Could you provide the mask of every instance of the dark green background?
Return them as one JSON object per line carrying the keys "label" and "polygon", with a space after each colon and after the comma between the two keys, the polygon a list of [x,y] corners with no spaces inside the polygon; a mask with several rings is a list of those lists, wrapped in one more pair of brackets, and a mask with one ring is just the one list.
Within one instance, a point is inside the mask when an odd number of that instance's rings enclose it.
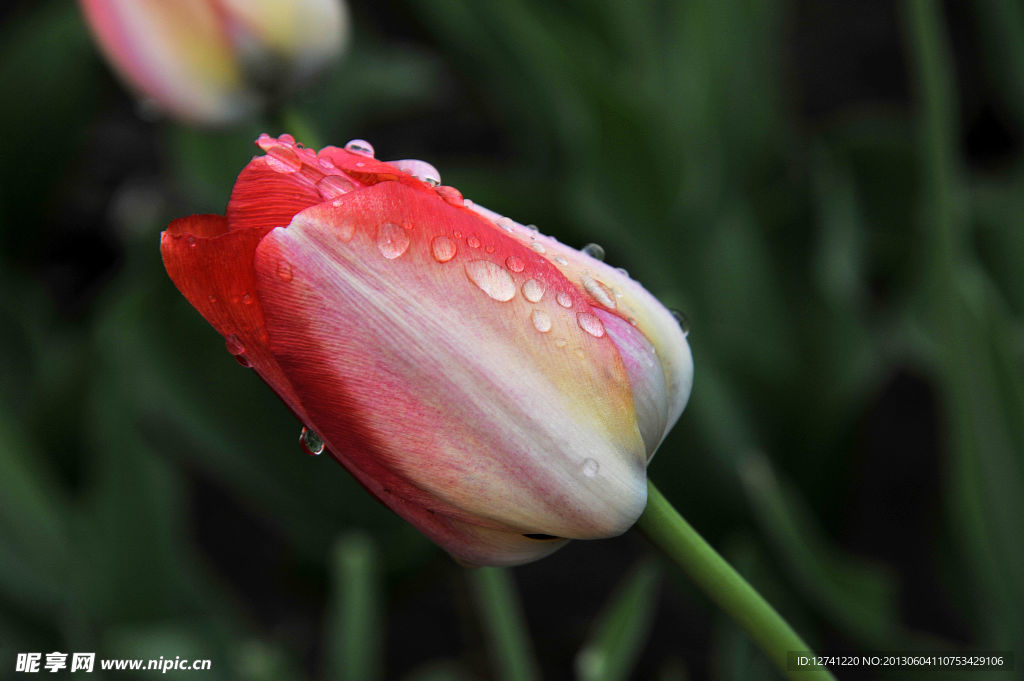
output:
{"label": "dark green background", "polygon": [[[403,1],[353,3],[354,41],[343,61],[289,105],[328,144],[366,137],[383,158],[424,158],[471,199],[578,246],[594,240],[668,306],[686,310],[697,375],[691,404],[649,470],[658,485],[819,650],[1024,650],[1024,8],[1012,0],[978,0],[972,3],[719,0],[681,2]],[[362,490],[338,465],[300,453],[297,422],[255,375],[234,363],[219,338],[172,287],[160,264],[157,235],[170,219],[196,212],[220,212],[259,132],[282,133],[281,116],[209,132],[143,116],[102,62],[72,2],[20,2],[3,11],[0,29],[0,648],[0,679],[13,674],[15,651],[97,651],[100,656],[211,657],[214,670],[177,678],[321,679],[343,674],[352,645],[367,652],[383,679],[506,679],[509,672],[495,654],[471,577]],[[682,576],[643,561],[647,545],[630,534],[603,542],[576,542],[550,558],[513,571],[538,667],[547,680],[574,678],[579,650],[607,644],[622,665],[604,677],[652,680],[773,678],[766,660]],[[927,672],[852,670],[839,678],[964,678]]]}

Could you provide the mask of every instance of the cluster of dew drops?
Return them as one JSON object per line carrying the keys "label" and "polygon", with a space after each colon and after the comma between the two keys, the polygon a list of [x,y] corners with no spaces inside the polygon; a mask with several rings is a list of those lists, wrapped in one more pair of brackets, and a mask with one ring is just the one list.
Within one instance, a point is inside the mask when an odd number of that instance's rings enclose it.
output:
{"label": "cluster of dew drops", "polygon": [[[441,198],[450,203],[472,206],[472,202],[464,198],[456,188],[441,185],[441,175],[431,164],[420,160],[409,159],[389,162],[400,170],[413,176],[435,189]],[[327,447],[322,438],[312,429],[304,425],[301,430],[299,440],[302,450],[310,456],[320,456]],[[344,145],[345,151],[370,158],[375,158],[375,149],[371,143],[362,139],[352,139]],[[454,243],[441,242],[433,244],[433,254],[441,263],[455,256]],[[597,261],[604,261],[606,251],[598,243],[588,243],[579,250]],[[689,325],[686,316],[679,310],[669,309],[685,335],[689,335]],[[228,349],[237,359],[243,352],[235,335],[228,338]],[[592,478],[597,472],[597,462],[588,458],[584,463],[584,474]],[[550,328],[550,320],[542,316],[532,320],[541,331]],[[518,262],[509,262],[509,267],[514,271],[520,271],[522,267]],[[543,254],[543,246],[535,241],[530,247]],[[591,291],[599,301],[604,297],[601,290]],[[595,335],[603,335],[587,328],[581,319],[583,329]],[[556,257],[556,262],[563,265],[567,264],[564,258]],[[527,225],[533,231],[538,231],[535,225]],[[624,269],[618,268],[621,273],[628,276]],[[239,362],[244,366],[249,366],[248,362]]]}

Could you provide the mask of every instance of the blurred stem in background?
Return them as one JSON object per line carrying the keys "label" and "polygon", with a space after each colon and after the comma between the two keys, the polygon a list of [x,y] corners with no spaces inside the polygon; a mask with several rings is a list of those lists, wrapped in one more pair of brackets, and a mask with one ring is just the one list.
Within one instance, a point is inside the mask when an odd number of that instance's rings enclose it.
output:
{"label": "blurred stem in background", "polygon": [[704,592],[746,630],[781,672],[795,680],[835,681],[833,675],[825,669],[791,670],[788,666],[787,653],[810,653],[810,648],[778,613],[760,595],[757,591],[710,546],[676,510],[652,483],[648,481],[648,504],[637,525],[640,531],[659,549],[683,570]]}
{"label": "blurred stem in background", "polygon": [[536,681],[540,678],[527,636],[527,630],[510,571],[505,569],[487,567],[469,570],[467,574],[486,637],[495,663],[495,678],[501,681]]}
{"label": "blurred stem in background", "polygon": [[340,539],[334,547],[332,568],[334,584],[334,591],[326,644],[328,678],[340,681],[375,681],[380,678],[382,612],[377,581],[378,568],[376,551],[371,541],[362,534],[351,534]]}
{"label": "blurred stem in background", "polygon": [[277,126],[278,130],[266,132],[272,135],[279,135],[283,133],[291,134],[296,141],[309,148],[319,149],[327,144],[318,132],[314,123],[301,111],[294,107],[284,106],[276,111],[271,117],[271,123]]}

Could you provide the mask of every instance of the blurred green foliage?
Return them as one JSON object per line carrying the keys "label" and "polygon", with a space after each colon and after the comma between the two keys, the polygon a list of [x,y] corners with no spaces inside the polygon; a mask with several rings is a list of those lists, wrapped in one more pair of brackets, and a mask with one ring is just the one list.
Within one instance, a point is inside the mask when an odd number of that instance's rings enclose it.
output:
{"label": "blurred green foliage", "polygon": [[[599,240],[609,258],[690,319],[697,380],[691,404],[651,467],[651,477],[815,646],[835,650],[1013,650],[1024,664],[1024,10],[1012,0],[942,6],[934,2],[866,3],[846,25],[837,3],[703,0],[649,3],[519,0],[491,3],[354,2],[355,43],[343,62],[291,105],[326,144],[367,137],[383,158],[426,158],[471,199],[577,245]],[[156,238],[169,219],[195,212],[220,212],[258,132],[284,133],[273,116],[225,130],[198,130],[140,117],[93,48],[73,4],[51,1],[5,9],[0,39],[0,80],[5,86],[0,184],[0,678],[12,674],[15,651],[94,650],[104,657],[211,657],[210,679],[387,679],[569,678],[764,679],[773,673],[745,638],[675,574],[658,589],[659,572],[633,539],[573,545],[514,576],[466,576],[422,537],[372,500],[339,468],[299,453],[296,422],[254,375],[233,364],[218,338],[166,280]],[[853,54],[848,39],[821,47],[812,37],[837,38],[864,30],[875,40]],[[860,672],[842,678],[914,678],[904,670]],[[866,76],[846,84],[830,68],[849,76],[858,59]],[[850,92],[840,98],[819,86],[823,79]],[[871,64],[872,49],[897,58]],[[619,665],[592,664],[610,654]]]}

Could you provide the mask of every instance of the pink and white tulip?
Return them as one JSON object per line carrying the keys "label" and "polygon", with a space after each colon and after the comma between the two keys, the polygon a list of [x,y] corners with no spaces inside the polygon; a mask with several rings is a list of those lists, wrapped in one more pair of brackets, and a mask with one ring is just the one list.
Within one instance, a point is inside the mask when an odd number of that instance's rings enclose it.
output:
{"label": "pink and white tulip", "polygon": [[620,535],[636,521],[646,504],[646,464],[684,408],[691,390],[693,366],[685,335],[670,312],[627,275],[535,231],[463,200],[457,189],[439,185],[436,170],[421,161],[380,162],[359,144],[310,151],[285,134],[277,139],[263,135],[257,143],[267,154],[254,158],[238,177],[225,217],[202,215],[177,220],[162,234],[161,249],[168,274],[188,300],[224,337],[231,354],[257,371],[329,450],[370,492],[465,564],[511,565],[541,558],[570,540]]}
{"label": "pink and white tulip", "polygon": [[349,33],[347,11],[341,0],[78,0],[100,47],[124,81],[141,95],[152,100],[175,117],[191,122],[216,125],[236,121],[258,110],[269,97],[276,97],[306,82],[340,53]]}

